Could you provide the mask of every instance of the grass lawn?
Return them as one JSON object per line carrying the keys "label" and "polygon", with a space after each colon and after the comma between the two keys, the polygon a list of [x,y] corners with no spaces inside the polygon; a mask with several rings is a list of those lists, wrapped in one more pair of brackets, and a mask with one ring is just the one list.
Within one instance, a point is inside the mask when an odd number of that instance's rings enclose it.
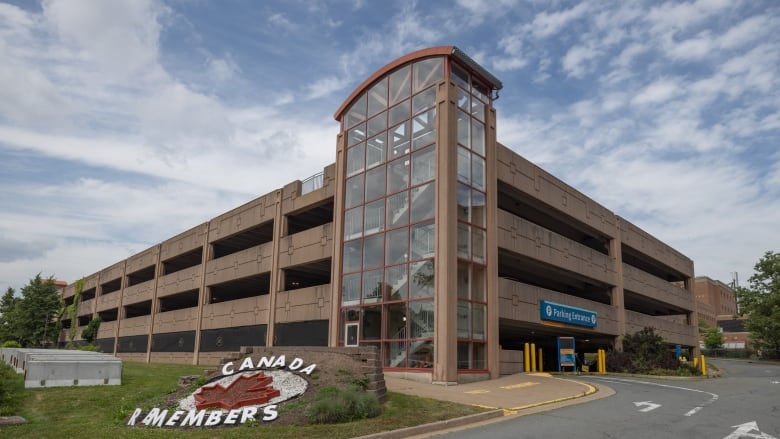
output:
{"label": "grass lawn", "polygon": [[[182,430],[125,426],[124,420],[137,407],[165,406],[166,395],[178,390],[179,376],[201,374],[204,366],[135,363],[123,362],[123,384],[119,386],[65,387],[42,389],[26,389],[18,414],[27,420],[28,424],[0,428],[0,437],[32,438],[105,437],[115,438],[156,437],[222,438],[254,437],[259,438],[349,438],[377,432],[418,425],[480,412],[485,409],[390,392],[383,406],[383,414],[375,418],[343,424],[304,426],[245,425],[236,427],[192,429]],[[280,417],[284,416],[285,408],[283,403],[279,408]]]}

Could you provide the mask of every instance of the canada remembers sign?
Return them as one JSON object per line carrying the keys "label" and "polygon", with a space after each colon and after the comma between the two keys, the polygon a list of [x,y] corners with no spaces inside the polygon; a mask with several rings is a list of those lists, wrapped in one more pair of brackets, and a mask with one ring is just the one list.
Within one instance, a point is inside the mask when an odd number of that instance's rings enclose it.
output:
{"label": "canada remembers sign", "polygon": [[235,362],[229,362],[222,366],[222,377],[200,387],[188,397],[180,400],[177,408],[171,409],[152,408],[146,413],[140,408],[136,408],[126,424],[130,426],[141,425],[151,427],[169,428],[182,427],[212,427],[222,425],[238,425],[251,421],[270,422],[278,418],[277,404],[302,395],[308,387],[308,381],[298,374],[310,375],[316,368],[316,364],[306,365],[302,359],[295,358],[287,364],[285,354],[280,356],[262,357],[255,364],[250,357],[245,358],[237,369]]}

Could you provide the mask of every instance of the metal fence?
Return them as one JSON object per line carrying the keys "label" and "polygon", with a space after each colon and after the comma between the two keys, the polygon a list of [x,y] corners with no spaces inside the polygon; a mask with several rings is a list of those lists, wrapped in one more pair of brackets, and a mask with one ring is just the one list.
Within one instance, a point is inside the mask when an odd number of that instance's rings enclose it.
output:
{"label": "metal fence", "polygon": [[322,188],[324,180],[324,172],[320,172],[302,181],[301,191],[301,195],[303,195],[314,191],[315,190]]}

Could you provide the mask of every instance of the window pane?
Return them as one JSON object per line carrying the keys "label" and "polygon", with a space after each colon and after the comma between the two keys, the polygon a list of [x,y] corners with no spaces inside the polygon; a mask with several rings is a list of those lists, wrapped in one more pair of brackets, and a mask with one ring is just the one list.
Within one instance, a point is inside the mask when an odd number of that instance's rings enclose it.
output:
{"label": "window pane", "polygon": [[414,96],[412,100],[412,113],[416,115],[422,111],[435,106],[436,96],[436,87],[431,87],[420,93]]}
{"label": "window pane", "polygon": [[386,306],[387,324],[388,329],[386,338],[391,339],[406,339],[408,334],[406,329],[407,323],[407,312],[405,303],[398,303],[396,304],[391,304]]}
{"label": "window pane", "polygon": [[363,208],[359,206],[359,207],[349,210],[345,213],[344,224],[344,239],[347,240],[353,239],[362,236],[363,222]]}
{"label": "window pane", "polygon": [[471,112],[472,117],[484,122],[485,118],[485,104],[477,99],[472,99]]}
{"label": "window pane", "polygon": [[484,124],[475,119],[472,119],[472,142],[471,146],[473,151],[483,156],[485,155],[485,133]]}
{"label": "window pane", "polygon": [[471,189],[467,186],[461,183],[458,183],[457,198],[458,207],[457,205],[458,219],[459,221],[470,222],[470,207]]}
{"label": "window pane", "polygon": [[404,191],[391,196],[387,198],[387,227],[392,228],[403,225],[408,224],[409,215],[408,192]]}
{"label": "window pane", "polygon": [[385,78],[371,88],[368,93],[368,115],[369,117],[387,108],[387,102],[388,80]]}
{"label": "window pane", "polygon": [[408,120],[407,122],[401,124],[390,129],[389,134],[389,139],[390,147],[388,151],[388,161],[399,157],[404,154],[408,154],[410,150],[410,124]]}
{"label": "window pane", "polygon": [[415,349],[411,352],[409,352],[408,365],[409,368],[424,368],[428,369],[433,367],[433,359],[434,345],[433,341],[426,341],[419,344],[414,342]]}
{"label": "window pane", "polygon": [[346,187],[345,200],[346,208],[350,208],[363,203],[364,187],[364,174],[359,174],[346,180]]}
{"label": "window pane", "polygon": [[473,320],[472,325],[472,338],[479,340],[485,340],[485,305],[481,304],[473,304],[472,311],[472,315]]}
{"label": "window pane", "polygon": [[408,99],[395,106],[390,109],[388,121],[388,125],[392,126],[405,120],[409,119],[411,114],[410,109],[411,102]]}
{"label": "window pane", "polygon": [[410,161],[408,157],[391,162],[388,166],[387,185],[387,193],[393,193],[405,189],[409,187],[409,181]]}
{"label": "window pane", "polygon": [[385,184],[386,180],[385,171],[385,166],[381,166],[369,170],[365,175],[365,201],[371,201],[384,196],[385,194]]}
{"label": "window pane", "polygon": [[406,66],[390,74],[389,89],[390,105],[394,104],[410,96],[411,88],[410,74],[411,72],[411,66]]}
{"label": "window pane", "polygon": [[414,188],[411,191],[411,211],[410,222],[412,223],[433,218],[435,214],[435,183],[430,183],[425,185]]}
{"label": "window pane", "polygon": [[435,230],[433,222],[430,223],[420,224],[412,226],[410,232],[411,260],[417,260],[425,258],[432,258],[435,253]]}
{"label": "window pane", "polygon": [[458,85],[468,90],[469,88],[469,74],[462,68],[454,63],[450,65],[452,70],[451,75],[451,79]]}
{"label": "window pane", "polygon": [[471,290],[472,296],[472,300],[476,301],[485,302],[485,268],[482,266],[472,265],[472,286]]}
{"label": "window pane", "polygon": [[472,190],[472,198],[471,219],[471,223],[478,226],[485,227],[486,216],[485,203],[485,194],[476,190]]}
{"label": "window pane", "polygon": [[467,184],[470,184],[471,180],[471,176],[470,163],[471,165],[470,155],[469,151],[462,147],[458,147],[457,170],[458,168],[458,180]]}
{"label": "window pane", "polygon": [[364,238],[363,263],[363,267],[364,269],[368,268],[379,267],[383,265],[384,246],[384,234],[377,234]]}
{"label": "window pane", "polygon": [[360,297],[360,272],[355,274],[345,275],[342,279],[342,305],[358,304]]}
{"label": "window pane", "polygon": [[416,298],[431,297],[433,296],[434,286],[434,264],[432,260],[410,263],[410,276],[411,280],[410,285],[410,298],[412,299]]}
{"label": "window pane", "polygon": [[409,302],[409,315],[407,320],[410,328],[410,338],[430,338],[434,336],[434,310],[433,301],[429,301],[415,301]]}
{"label": "window pane", "polygon": [[487,104],[489,102],[489,98],[490,92],[489,88],[483,84],[475,80],[472,80],[472,94]]}
{"label": "window pane", "polygon": [[376,340],[381,338],[382,319],[381,318],[381,306],[362,307],[362,318],[361,339]]}
{"label": "window pane", "polygon": [[386,233],[386,256],[385,265],[391,265],[406,262],[408,258],[408,229],[404,228],[394,230]]}
{"label": "window pane", "polygon": [[426,112],[415,116],[412,122],[412,127],[413,131],[412,136],[412,149],[415,150],[428,145],[434,143],[436,139],[436,112],[435,107]]}
{"label": "window pane", "polygon": [[457,342],[457,369],[470,369],[470,342]]}
{"label": "window pane", "polygon": [[466,224],[458,222],[458,234],[457,238],[458,248],[458,256],[466,259],[470,259],[470,240],[471,236],[470,231],[470,227]]}
{"label": "window pane", "polygon": [[376,303],[382,301],[383,281],[383,275],[382,270],[375,270],[371,271],[367,271],[363,273],[363,284],[362,288],[363,294],[363,304],[372,303]]}
{"label": "window pane", "polygon": [[364,225],[366,234],[370,234],[382,231],[384,230],[384,221],[385,215],[384,211],[385,205],[385,200],[379,200],[365,205],[365,220]]}
{"label": "window pane", "polygon": [[408,297],[408,282],[407,267],[404,263],[403,265],[388,267],[385,272],[386,280],[389,290],[389,296],[386,300],[406,300]]}
{"label": "window pane", "polygon": [[376,136],[369,139],[366,146],[366,168],[370,168],[379,164],[384,163],[386,155],[386,140],[387,136],[385,132],[383,132]]}
{"label": "window pane", "polygon": [[383,366],[388,367],[407,368],[407,354],[406,350],[407,340],[396,340],[398,341],[386,342],[383,345]]}
{"label": "window pane", "polygon": [[364,167],[365,149],[365,145],[363,142],[348,149],[347,154],[347,176],[355,175],[355,173],[363,171]]}
{"label": "window pane", "polygon": [[458,302],[457,317],[457,337],[461,338],[470,339],[470,328],[471,324],[470,311],[470,305],[468,302],[460,301]]}
{"label": "window pane", "polygon": [[481,190],[485,190],[485,160],[478,156],[472,154],[472,186],[477,189]]}
{"label": "window pane", "polygon": [[385,131],[387,127],[387,113],[383,112],[369,120],[368,125],[368,129],[367,136],[369,137],[373,136],[378,133]]}
{"label": "window pane", "polygon": [[473,343],[473,356],[472,365],[474,369],[487,369],[486,362],[486,351],[484,343]]}
{"label": "window pane", "polygon": [[358,123],[362,122],[366,120],[366,96],[362,95],[361,97],[357,99],[347,112],[345,118],[345,128],[349,128],[353,126]]}
{"label": "window pane", "polygon": [[470,94],[466,91],[460,88],[457,88],[458,108],[463,110],[468,111],[470,107]]}
{"label": "window pane", "polygon": [[459,110],[458,113],[457,127],[458,137],[458,143],[470,149],[470,117],[463,111]]}
{"label": "window pane", "polygon": [[434,84],[443,78],[443,67],[442,58],[438,57],[439,58],[432,58],[416,62],[413,66],[414,70],[413,71],[414,81],[413,92],[417,92],[430,85]]}
{"label": "window pane", "polygon": [[362,239],[358,239],[356,240],[347,242],[344,244],[343,271],[344,273],[360,271],[362,260]]}
{"label": "window pane", "polygon": [[435,147],[430,147],[414,153],[412,157],[412,178],[411,182],[412,186],[435,179],[435,168],[436,164]]}
{"label": "window pane", "polygon": [[366,139],[366,123],[361,124],[356,126],[348,131],[348,146],[350,146],[363,141]]}
{"label": "window pane", "polygon": [[481,229],[476,228],[472,228],[472,260],[476,262],[483,263],[485,262],[485,231]]}
{"label": "window pane", "polygon": [[470,299],[470,269],[471,265],[465,262],[458,262],[457,276],[457,280],[458,298],[463,299]]}

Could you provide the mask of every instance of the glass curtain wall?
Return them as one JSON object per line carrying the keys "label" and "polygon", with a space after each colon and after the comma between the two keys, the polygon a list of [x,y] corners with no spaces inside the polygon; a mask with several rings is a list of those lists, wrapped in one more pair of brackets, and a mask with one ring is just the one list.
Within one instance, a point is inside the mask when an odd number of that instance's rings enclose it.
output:
{"label": "glass curtain wall", "polygon": [[457,151],[457,213],[458,259],[457,276],[458,296],[457,317],[457,369],[487,369],[486,358],[486,230],[486,163],[485,156],[486,144],[485,121],[486,108],[490,101],[490,89],[458,65],[453,62],[450,77],[457,86],[458,103],[457,134],[458,144]]}
{"label": "glass curtain wall", "polygon": [[381,349],[384,368],[430,368],[433,364],[435,233],[436,110],[436,85],[444,76],[444,57],[425,59],[400,67],[379,80],[353,103],[342,120],[347,139],[343,258],[340,324],[340,344],[349,346],[374,344]]}

